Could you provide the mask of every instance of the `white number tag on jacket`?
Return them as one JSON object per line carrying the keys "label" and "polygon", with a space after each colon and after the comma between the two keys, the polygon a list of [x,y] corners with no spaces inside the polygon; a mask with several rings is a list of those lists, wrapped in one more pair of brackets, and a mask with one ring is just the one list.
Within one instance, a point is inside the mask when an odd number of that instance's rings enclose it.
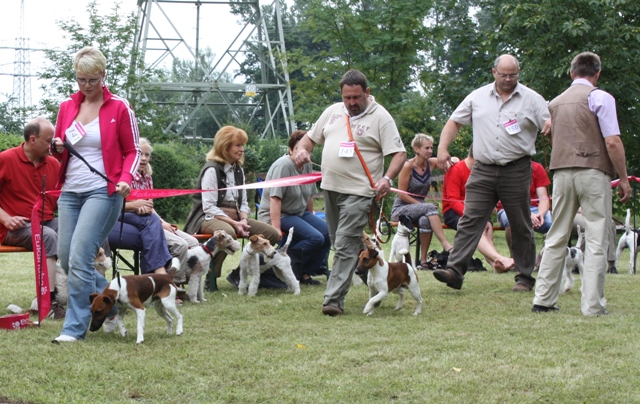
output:
{"label": "white number tag on jacket", "polygon": [[355,142],[341,142],[340,144],[339,153],[339,157],[343,157],[348,158],[353,157],[355,148]]}
{"label": "white number tag on jacket", "polygon": [[520,133],[521,130],[519,125],[516,119],[515,118],[508,121],[503,124],[508,134],[513,135],[519,133]]}
{"label": "white number tag on jacket", "polygon": [[80,122],[77,122],[74,124],[65,131],[66,137],[72,145],[75,145],[85,134],[86,136],[86,132],[83,126]]}

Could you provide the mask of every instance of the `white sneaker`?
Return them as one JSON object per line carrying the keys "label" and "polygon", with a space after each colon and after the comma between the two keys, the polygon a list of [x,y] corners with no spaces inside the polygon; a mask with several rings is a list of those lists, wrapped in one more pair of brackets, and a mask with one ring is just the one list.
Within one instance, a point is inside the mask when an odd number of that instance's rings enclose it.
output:
{"label": "white sneaker", "polygon": [[116,315],[114,315],[106,320],[103,324],[103,328],[105,333],[110,333],[114,331],[116,327],[117,323],[116,322]]}
{"label": "white sneaker", "polygon": [[77,340],[77,339],[71,336],[65,335],[60,335],[59,337],[55,338],[52,342],[56,343],[67,342],[76,342]]}

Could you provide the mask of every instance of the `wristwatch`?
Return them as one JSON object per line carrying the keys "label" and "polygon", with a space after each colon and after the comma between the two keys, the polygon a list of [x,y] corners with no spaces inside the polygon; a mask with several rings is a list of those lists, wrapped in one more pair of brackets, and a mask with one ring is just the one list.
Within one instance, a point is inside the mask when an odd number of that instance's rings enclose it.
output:
{"label": "wristwatch", "polygon": [[385,175],[385,176],[382,177],[388,181],[390,186],[393,186],[393,180],[389,177]]}

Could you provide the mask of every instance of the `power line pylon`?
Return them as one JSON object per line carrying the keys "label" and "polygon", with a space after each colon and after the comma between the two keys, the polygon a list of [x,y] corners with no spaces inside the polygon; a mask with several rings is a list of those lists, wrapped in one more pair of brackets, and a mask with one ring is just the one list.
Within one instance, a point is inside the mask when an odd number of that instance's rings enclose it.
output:
{"label": "power line pylon", "polygon": [[[154,99],[156,103],[175,106],[182,114],[162,129],[166,132],[174,132],[184,137],[188,134],[198,137],[211,137],[213,133],[197,133],[197,120],[205,110],[219,128],[229,120],[259,128],[261,138],[288,136],[294,128],[292,98],[289,80],[281,13],[279,1],[275,0],[262,9],[258,0],[233,1],[226,0],[138,0],[138,21],[137,50],[149,69],[164,68],[178,60],[192,62],[193,74],[180,78],[172,77],[171,81],[143,81],[141,88],[142,96]],[[225,11],[221,8],[231,6],[250,10],[242,28],[236,36],[229,32],[219,32],[216,37],[217,41],[229,44],[223,53],[215,56],[213,63],[209,65],[202,64],[202,52],[200,42],[201,28],[209,28],[203,11]],[[241,64],[249,56],[259,68],[259,72],[250,77],[239,75]],[[180,29],[178,22],[184,21],[191,12],[195,29],[195,39],[190,29]],[[245,78],[244,82],[240,83],[233,80],[237,76]],[[163,94],[164,101],[160,101],[153,93]]]}
{"label": "power line pylon", "polygon": [[29,39],[25,36],[24,0],[21,0],[20,19],[19,37],[16,38],[15,54],[14,59],[14,67],[13,94],[16,99],[22,115],[22,122],[25,118],[25,108],[31,106],[31,80],[30,67],[29,44]]}

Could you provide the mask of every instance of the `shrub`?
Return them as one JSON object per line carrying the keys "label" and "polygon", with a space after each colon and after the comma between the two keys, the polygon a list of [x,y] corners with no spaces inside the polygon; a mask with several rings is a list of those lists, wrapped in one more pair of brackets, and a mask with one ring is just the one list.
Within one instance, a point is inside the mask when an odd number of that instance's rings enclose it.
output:
{"label": "shrub", "polygon": [[4,133],[0,133],[0,152],[17,146],[24,140],[23,136],[15,135],[2,132]]}
{"label": "shrub", "polygon": [[[208,149],[207,145],[189,145],[177,142],[155,145],[152,159],[154,187],[160,189],[194,189],[200,170],[204,163],[206,153]],[[174,223],[183,223],[192,207],[192,197],[188,195],[178,197],[162,198],[154,201],[154,206],[157,212],[167,221]]]}

